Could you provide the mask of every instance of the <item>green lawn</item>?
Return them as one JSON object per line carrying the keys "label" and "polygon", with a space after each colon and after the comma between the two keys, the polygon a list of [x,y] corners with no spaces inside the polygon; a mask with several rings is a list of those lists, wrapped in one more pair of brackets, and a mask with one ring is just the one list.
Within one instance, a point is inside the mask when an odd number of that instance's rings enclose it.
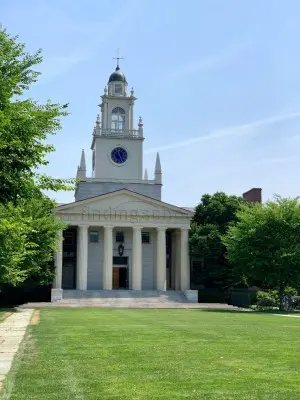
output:
{"label": "green lawn", "polygon": [[94,400],[98,399],[147,400],[164,399],[247,400],[295,400],[300,399],[300,318],[293,318],[251,313],[209,312],[194,310],[139,310],[117,309],[48,309],[42,311],[40,324],[30,326],[25,344],[9,375],[1,398],[13,400]]}

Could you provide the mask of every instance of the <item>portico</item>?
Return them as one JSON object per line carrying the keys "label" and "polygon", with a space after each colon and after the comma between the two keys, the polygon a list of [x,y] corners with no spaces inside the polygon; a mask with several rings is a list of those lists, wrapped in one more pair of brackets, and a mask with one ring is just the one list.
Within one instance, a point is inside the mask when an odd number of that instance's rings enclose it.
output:
{"label": "portico", "polygon": [[[117,272],[113,269],[126,268],[127,289],[134,290],[156,290],[160,291],[173,290],[189,291],[190,273],[188,246],[188,231],[192,213],[188,211],[124,189],[114,192],[82,201],[59,207],[55,209],[56,214],[69,225],[64,232],[60,231],[60,237],[55,258],[56,276],[53,288],[53,297],[61,297],[63,289],[90,290],[111,290],[116,288]],[[70,267],[67,262],[70,253],[74,257],[72,277],[74,284],[69,286]],[[114,259],[126,259],[121,267],[115,264]],[[70,232],[73,233],[73,243],[70,239]]]}
{"label": "portico", "polygon": [[[176,249],[176,258],[173,262],[174,268],[174,278],[176,283],[173,287],[169,287],[169,289],[185,290],[189,290],[189,260],[187,252],[185,250],[185,237],[188,231],[187,228],[181,228],[173,231],[176,238],[179,237],[179,245]],[[88,235],[89,225],[79,225],[77,229],[78,235],[77,260],[76,271],[77,278],[76,281],[76,289],[83,290],[87,290],[88,254]],[[156,242],[156,280],[154,289],[164,291],[168,288],[166,274],[166,228],[156,228],[157,241]],[[142,290],[142,227],[133,227],[132,267],[131,272],[132,275],[130,289],[135,290]],[[113,252],[113,236],[114,226],[103,226],[104,236],[104,246],[102,271],[103,277],[103,285],[98,289],[108,290],[112,290]],[[63,274],[63,254],[62,249],[58,249],[55,259],[56,273],[55,283],[53,287],[58,290],[63,288],[62,278]],[[62,234],[58,248],[62,248],[63,240]]]}

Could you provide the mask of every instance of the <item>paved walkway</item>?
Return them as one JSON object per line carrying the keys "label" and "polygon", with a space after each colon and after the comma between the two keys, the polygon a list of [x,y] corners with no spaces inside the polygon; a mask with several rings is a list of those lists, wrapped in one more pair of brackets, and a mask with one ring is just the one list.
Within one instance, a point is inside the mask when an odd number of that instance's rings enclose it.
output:
{"label": "paved walkway", "polygon": [[284,317],[285,317],[300,318],[300,315],[285,314],[272,314],[272,315]]}
{"label": "paved walkway", "polygon": [[1,390],[3,381],[6,375],[9,371],[11,367],[13,359],[18,350],[21,343],[24,337],[26,330],[31,318],[33,310],[31,309],[25,309],[14,313],[6,318],[0,325],[0,390]]}

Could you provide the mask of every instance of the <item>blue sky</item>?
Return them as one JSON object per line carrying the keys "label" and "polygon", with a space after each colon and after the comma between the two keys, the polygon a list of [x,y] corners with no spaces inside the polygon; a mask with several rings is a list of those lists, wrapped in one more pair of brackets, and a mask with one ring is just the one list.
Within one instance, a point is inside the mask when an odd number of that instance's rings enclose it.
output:
{"label": "blue sky", "polygon": [[[82,148],[86,150],[88,168],[91,172],[91,136],[101,94],[109,76],[115,66],[114,53],[118,47],[125,58],[120,64],[138,98],[135,110],[136,120],[140,114],[144,121],[144,166],[148,168],[149,178],[153,175],[156,150],[160,151],[163,174],[163,200],[177,205],[192,206],[198,203],[202,194],[220,191],[238,195],[252,187],[262,187],[264,200],[271,198],[276,193],[286,197],[300,195],[300,64],[299,44],[300,40],[300,4],[298,0],[283,1],[279,0],[209,0],[164,1],[152,0],[77,1],[65,0],[1,0],[1,21],[10,33],[19,35],[21,40],[26,42],[28,52],[43,48],[44,62],[38,69],[43,73],[39,82],[32,87],[29,96],[43,102],[49,98],[56,102],[69,103],[70,114],[63,122],[63,130],[50,139],[57,149],[50,157],[46,172],[56,177],[74,177]],[[73,201],[73,193],[59,193],[54,196],[60,202]]]}

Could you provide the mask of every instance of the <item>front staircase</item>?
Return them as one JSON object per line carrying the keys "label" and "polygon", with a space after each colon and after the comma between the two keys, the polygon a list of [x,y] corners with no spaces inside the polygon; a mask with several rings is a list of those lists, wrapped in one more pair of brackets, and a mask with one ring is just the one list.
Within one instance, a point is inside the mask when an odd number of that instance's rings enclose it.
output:
{"label": "front staircase", "polygon": [[215,309],[233,310],[238,308],[225,304],[207,304],[188,301],[188,293],[181,291],[157,291],[143,290],[139,291],[129,290],[88,290],[84,291],[78,290],[63,290],[62,299],[47,304],[56,307],[91,307],[114,308],[151,308],[155,309],[162,308],[170,308]]}
{"label": "front staircase", "polygon": [[84,291],[76,290],[64,290],[62,299],[56,302],[56,304],[73,304],[79,306],[111,307],[142,308],[155,308],[161,306],[175,306],[183,303],[186,304],[188,302],[183,292],[179,291],[157,291],[143,290],[139,291],[129,290],[88,290]]}

